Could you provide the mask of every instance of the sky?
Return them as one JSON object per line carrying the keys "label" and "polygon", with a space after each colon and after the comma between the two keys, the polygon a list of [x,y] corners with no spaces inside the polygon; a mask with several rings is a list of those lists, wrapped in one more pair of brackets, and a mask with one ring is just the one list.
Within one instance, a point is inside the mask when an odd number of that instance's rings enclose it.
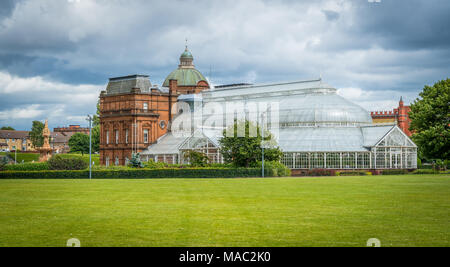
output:
{"label": "sky", "polygon": [[281,0],[277,1],[263,0],[177,0],[152,1],[146,0],[1,0],[0,5],[0,126],[11,126],[19,130],[30,130],[32,121],[49,119],[50,128],[74,124],[87,125],[86,115],[95,113],[99,93],[106,88],[108,78],[133,74],[148,74],[152,83],[161,85],[167,75],[176,68],[187,39],[196,67],[216,85],[245,82],[250,83],[262,83],[305,80],[319,78],[338,89],[339,94],[369,110],[393,110],[402,96],[407,104],[414,101],[423,87],[450,77],[450,0],[314,0]]}

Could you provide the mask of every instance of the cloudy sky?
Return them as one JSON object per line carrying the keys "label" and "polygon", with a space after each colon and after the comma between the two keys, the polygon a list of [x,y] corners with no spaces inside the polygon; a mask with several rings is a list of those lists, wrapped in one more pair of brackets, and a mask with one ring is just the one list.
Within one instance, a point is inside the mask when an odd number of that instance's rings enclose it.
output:
{"label": "cloudy sky", "polygon": [[0,0],[0,126],[9,125],[21,130],[30,130],[32,120],[42,120],[49,118],[51,127],[78,124],[86,125],[85,115],[95,112],[95,105],[100,91],[104,89],[109,77],[137,74],[148,74],[153,84],[161,84],[167,75],[176,68],[187,38],[197,66],[215,84],[242,82],[258,83],[314,79],[322,76],[325,81],[339,89],[340,94],[358,103],[368,110],[393,109],[402,95],[407,102],[413,101],[424,85],[450,77],[450,0],[382,0],[378,3],[367,0],[319,0],[313,1],[287,0],[273,1],[265,0],[227,1],[196,0],[170,1],[126,0]]}

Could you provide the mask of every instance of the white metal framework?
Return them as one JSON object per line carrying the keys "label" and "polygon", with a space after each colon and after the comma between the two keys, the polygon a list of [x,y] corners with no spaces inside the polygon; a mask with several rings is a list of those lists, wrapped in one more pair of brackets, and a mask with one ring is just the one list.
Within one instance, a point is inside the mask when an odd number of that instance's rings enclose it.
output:
{"label": "white metal framework", "polygon": [[[220,152],[218,139],[222,138],[223,130],[231,123],[222,119],[230,116],[234,118],[236,110],[227,110],[227,104],[240,101],[248,106],[239,114],[246,118],[258,118],[268,109],[264,104],[278,104],[278,124],[268,123],[267,127],[277,138],[278,145],[284,154],[281,162],[292,169],[417,169],[417,146],[397,126],[389,125],[374,126],[368,111],[338,95],[336,89],[320,80],[286,83],[237,86],[224,89],[210,89],[196,95],[184,95],[179,98],[179,102],[186,102],[192,107],[198,105],[204,108],[193,116],[201,115],[201,119],[195,118],[192,122],[199,121],[201,125],[194,125],[193,134],[189,137],[176,137],[170,132],[141,154],[144,160],[152,159],[160,162],[185,164],[184,153],[190,149],[206,154],[212,163],[223,163],[223,158]],[[207,122],[218,122],[210,126]]]}
{"label": "white metal framework", "polygon": [[368,147],[368,152],[288,152],[284,154],[282,161],[283,164],[292,169],[413,169],[417,168],[417,147],[398,127],[394,127],[391,131],[372,147]]}

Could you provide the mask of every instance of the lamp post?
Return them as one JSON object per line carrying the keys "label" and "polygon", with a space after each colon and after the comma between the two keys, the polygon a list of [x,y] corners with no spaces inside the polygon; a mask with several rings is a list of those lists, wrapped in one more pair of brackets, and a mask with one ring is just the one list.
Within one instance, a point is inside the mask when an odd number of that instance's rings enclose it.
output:
{"label": "lamp post", "polygon": [[92,121],[93,119],[91,115],[88,115],[87,119],[89,122],[89,179],[92,179]]}
{"label": "lamp post", "polygon": [[265,134],[265,112],[261,114],[262,120],[262,140],[261,144],[262,150],[262,178],[266,177],[265,176],[265,150],[264,152],[265,146],[265,140],[264,142]]}

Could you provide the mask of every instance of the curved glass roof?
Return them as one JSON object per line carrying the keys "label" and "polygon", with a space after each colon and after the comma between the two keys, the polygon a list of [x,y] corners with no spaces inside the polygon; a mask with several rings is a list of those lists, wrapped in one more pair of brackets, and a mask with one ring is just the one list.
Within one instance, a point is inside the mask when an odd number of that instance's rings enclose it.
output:
{"label": "curved glass roof", "polygon": [[[261,106],[260,103],[274,104],[278,106],[279,122],[281,127],[285,128],[315,126],[331,127],[340,126],[362,126],[372,124],[372,119],[368,111],[338,95],[337,90],[319,80],[301,82],[270,85],[246,86],[223,90],[204,92],[203,95],[204,103],[220,103],[222,107],[219,107],[215,110],[203,110],[204,114],[208,120],[218,121],[224,115],[219,113],[229,113],[234,111],[226,111],[227,103],[234,102],[244,102],[250,106]],[[249,118],[256,118],[260,119],[263,111],[253,110],[250,108],[246,112]]]}

